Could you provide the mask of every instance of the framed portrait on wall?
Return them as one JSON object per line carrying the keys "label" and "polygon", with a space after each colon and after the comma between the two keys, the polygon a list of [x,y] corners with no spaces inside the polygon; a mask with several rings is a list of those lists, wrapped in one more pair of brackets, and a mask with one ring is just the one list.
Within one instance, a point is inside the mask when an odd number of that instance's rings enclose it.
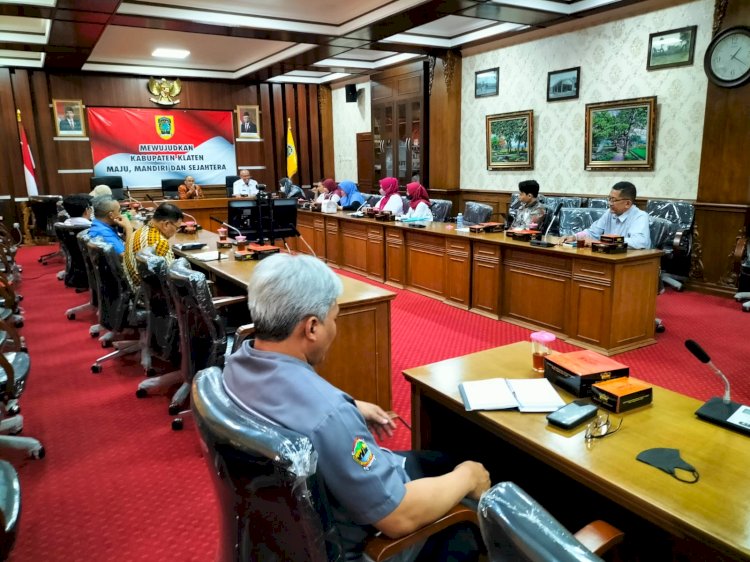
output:
{"label": "framed portrait on wall", "polygon": [[586,104],[585,129],[586,133],[585,144],[585,170],[654,170],[654,151],[656,96],[615,101],[590,104]]}
{"label": "framed portrait on wall", "polygon": [[53,114],[56,130],[56,136],[86,136],[86,130],[83,112],[83,105],[82,100],[62,100],[52,99]]}
{"label": "framed portrait on wall", "polygon": [[487,170],[526,170],[533,169],[533,109],[518,112],[486,116],[486,136]]}
{"label": "framed portrait on wall", "polygon": [[651,70],[692,65],[694,58],[695,42],[697,26],[690,26],[682,28],[650,34],[649,39],[647,70]]}
{"label": "framed portrait on wall", "polygon": [[260,138],[259,106],[256,105],[248,106],[241,105],[236,107],[237,119],[237,133],[239,138]]}

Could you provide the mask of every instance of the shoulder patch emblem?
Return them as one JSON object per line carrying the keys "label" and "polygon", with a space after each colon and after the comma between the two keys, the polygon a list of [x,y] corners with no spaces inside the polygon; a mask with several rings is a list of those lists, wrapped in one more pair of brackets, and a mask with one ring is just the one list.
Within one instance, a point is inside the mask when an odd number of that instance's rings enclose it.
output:
{"label": "shoulder patch emblem", "polygon": [[366,470],[371,466],[375,459],[374,455],[363,438],[358,437],[354,441],[352,451],[352,457],[356,463]]}

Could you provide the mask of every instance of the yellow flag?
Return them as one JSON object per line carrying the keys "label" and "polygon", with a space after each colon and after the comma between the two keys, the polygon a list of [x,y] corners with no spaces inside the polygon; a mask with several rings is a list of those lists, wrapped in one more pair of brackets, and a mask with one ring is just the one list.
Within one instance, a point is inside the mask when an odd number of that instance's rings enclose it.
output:
{"label": "yellow flag", "polygon": [[291,179],[296,174],[298,170],[297,155],[292,132],[290,119],[288,119],[287,146],[287,177]]}

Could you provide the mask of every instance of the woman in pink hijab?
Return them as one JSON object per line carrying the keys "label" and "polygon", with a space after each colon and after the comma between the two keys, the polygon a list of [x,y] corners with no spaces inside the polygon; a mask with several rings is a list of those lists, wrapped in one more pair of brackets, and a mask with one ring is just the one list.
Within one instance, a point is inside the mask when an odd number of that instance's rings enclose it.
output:
{"label": "woman in pink hijab", "polygon": [[321,202],[325,200],[333,200],[337,204],[343,195],[343,191],[339,188],[337,183],[332,179],[328,178],[319,183],[319,195],[315,202]]}
{"label": "woman in pink hijab", "polygon": [[380,180],[380,192],[383,196],[376,206],[376,209],[383,211],[388,211],[397,216],[403,214],[403,202],[398,192],[399,188],[398,180],[393,177],[387,177]]}
{"label": "woman in pink hijab", "polygon": [[431,204],[427,191],[418,181],[407,184],[407,195],[409,199],[409,207],[403,218],[416,220],[433,221],[433,216],[430,208]]}

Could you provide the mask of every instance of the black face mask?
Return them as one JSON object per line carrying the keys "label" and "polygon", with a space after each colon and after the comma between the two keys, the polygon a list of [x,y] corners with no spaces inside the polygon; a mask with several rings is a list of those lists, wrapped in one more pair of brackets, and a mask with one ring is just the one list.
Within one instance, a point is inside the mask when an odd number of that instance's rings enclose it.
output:
{"label": "black face mask", "polygon": [[[640,452],[635,459],[655,467],[669,474],[674,478],[682,482],[691,483],[696,483],[699,479],[699,474],[692,465],[689,464],[681,458],[679,450],[670,448],[653,448]],[[689,480],[678,476],[677,469],[691,473],[694,480]]]}

